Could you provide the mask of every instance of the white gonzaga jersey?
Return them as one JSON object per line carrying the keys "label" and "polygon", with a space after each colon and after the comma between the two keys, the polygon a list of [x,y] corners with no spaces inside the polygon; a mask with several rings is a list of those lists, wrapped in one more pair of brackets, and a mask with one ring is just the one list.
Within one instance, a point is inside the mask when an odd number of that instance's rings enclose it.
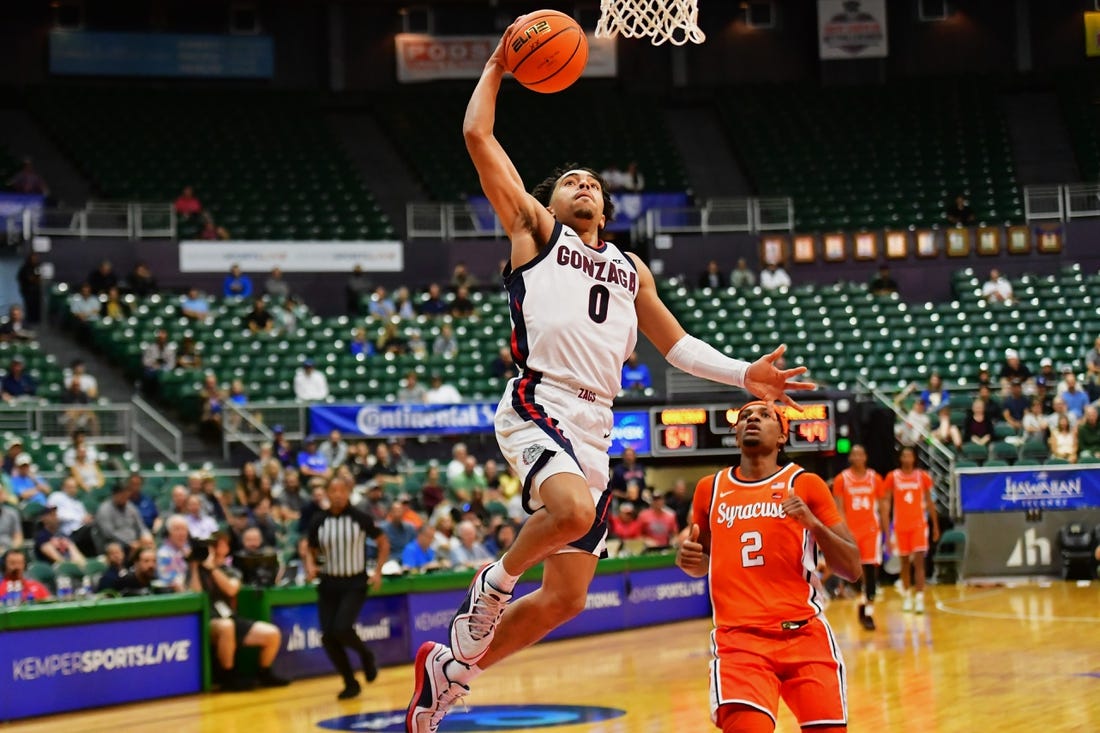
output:
{"label": "white gonzaga jersey", "polygon": [[513,390],[525,384],[531,388],[542,380],[573,389],[587,402],[598,402],[608,406],[620,390],[622,365],[634,349],[637,341],[637,318],[635,300],[638,290],[638,273],[632,260],[613,244],[601,241],[599,249],[589,248],[571,228],[556,222],[547,246],[536,258],[513,271],[509,266],[505,271],[505,284],[508,291],[512,325],[511,350],[515,361],[523,372]]}

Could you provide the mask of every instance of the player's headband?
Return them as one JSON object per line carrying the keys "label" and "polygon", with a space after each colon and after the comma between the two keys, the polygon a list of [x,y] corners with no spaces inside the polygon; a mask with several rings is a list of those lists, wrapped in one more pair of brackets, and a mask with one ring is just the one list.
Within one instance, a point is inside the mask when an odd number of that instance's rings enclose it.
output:
{"label": "player's headband", "polygon": [[592,177],[596,177],[592,170],[577,168],[579,169],[572,169],[562,174],[557,180],[556,184],[561,182],[565,178],[571,175],[583,174]]}
{"label": "player's headband", "polygon": [[782,436],[788,436],[789,423],[787,418],[783,411],[776,405],[770,402],[759,400],[753,400],[739,407],[737,421],[740,422],[742,416],[748,408],[759,405],[767,406],[773,413],[779,423]]}

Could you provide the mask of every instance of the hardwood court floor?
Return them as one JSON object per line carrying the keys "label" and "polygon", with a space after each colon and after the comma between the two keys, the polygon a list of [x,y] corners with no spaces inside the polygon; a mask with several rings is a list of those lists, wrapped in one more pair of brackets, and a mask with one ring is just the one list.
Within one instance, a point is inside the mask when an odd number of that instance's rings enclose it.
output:
{"label": "hardwood court floor", "polygon": [[[938,606],[923,616],[902,615],[897,594],[890,591],[878,607],[879,631],[870,634],[857,627],[852,601],[834,601],[827,613],[841,642],[848,667],[850,730],[856,733],[900,732],[935,733],[1100,731],[1100,597],[1097,586],[1059,582],[1011,588],[936,587],[928,593]],[[712,730],[706,709],[708,621],[701,620],[537,646],[498,666],[475,683],[469,705],[541,703],[607,706],[626,709],[626,716],[599,723],[544,729],[556,733],[657,733]],[[317,721],[361,712],[404,709],[411,689],[410,666],[383,669],[380,678],[356,701],[337,702],[338,684],[333,676],[302,681],[282,690],[194,696],[52,717],[2,727],[5,732],[154,731],[161,733],[272,733],[319,730]],[[784,707],[777,730],[788,733],[799,730]]]}

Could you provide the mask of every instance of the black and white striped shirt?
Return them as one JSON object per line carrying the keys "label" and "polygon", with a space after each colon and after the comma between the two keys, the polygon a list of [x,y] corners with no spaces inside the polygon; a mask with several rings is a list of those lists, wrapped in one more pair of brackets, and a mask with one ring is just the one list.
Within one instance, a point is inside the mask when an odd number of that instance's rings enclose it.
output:
{"label": "black and white striped shirt", "polygon": [[350,505],[344,511],[337,515],[328,510],[319,511],[313,518],[308,535],[309,546],[320,551],[326,559],[322,575],[337,577],[350,577],[366,574],[366,538],[376,538],[382,533],[368,514]]}

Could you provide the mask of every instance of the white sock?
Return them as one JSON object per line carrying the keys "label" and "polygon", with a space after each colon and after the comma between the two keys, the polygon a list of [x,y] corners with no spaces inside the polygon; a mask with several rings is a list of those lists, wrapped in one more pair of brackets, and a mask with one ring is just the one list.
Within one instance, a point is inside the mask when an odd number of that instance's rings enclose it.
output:
{"label": "white sock", "polygon": [[915,596],[916,596],[916,600],[920,602],[923,602],[924,598],[924,592],[922,591],[916,591]]}
{"label": "white sock", "polygon": [[481,674],[483,671],[477,664],[468,666],[453,659],[445,665],[444,672],[449,679],[455,682],[468,686],[471,681]]}
{"label": "white sock", "polygon": [[508,574],[504,567],[503,559],[490,565],[486,573],[486,579],[491,586],[505,593],[512,593],[518,581],[520,576]]}
{"label": "white sock", "polygon": [[872,603],[867,603],[864,607],[864,611],[866,616],[873,616],[874,607]]}

